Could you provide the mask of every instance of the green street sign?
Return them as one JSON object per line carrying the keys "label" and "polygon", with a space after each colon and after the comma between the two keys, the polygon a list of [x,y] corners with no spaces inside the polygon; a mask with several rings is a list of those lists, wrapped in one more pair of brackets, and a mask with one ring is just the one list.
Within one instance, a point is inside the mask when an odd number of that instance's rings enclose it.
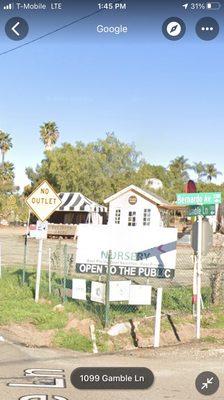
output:
{"label": "green street sign", "polygon": [[185,193],[177,194],[177,199],[176,204],[179,205],[185,206],[198,205],[203,205],[220,204],[222,200],[221,199],[221,193],[219,192],[213,192],[209,193]]}
{"label": "green street sign", "polygon": [[192,217],[201,215],[204,216],[214,216],[216,213],[216,209],[215,204],[212,204],[208,205],[203,205],[189,206],[187,211],[187,215]]}

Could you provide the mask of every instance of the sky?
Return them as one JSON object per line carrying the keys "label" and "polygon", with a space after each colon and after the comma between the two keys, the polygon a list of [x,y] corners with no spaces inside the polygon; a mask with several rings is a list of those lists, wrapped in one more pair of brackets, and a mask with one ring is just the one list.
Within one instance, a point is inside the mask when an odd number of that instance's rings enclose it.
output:
{"label": "sky", "polygon": [[[25,175],[25,168],[29,166],[35,167],[43,157],[43,145],[39,138],[39,128],[42,123],[52,120],[57,123],[60,133],[59,145],[64,142],[74,143],[81,140],[86,143],[104,137],[106,132],[114,132],[122,141],[134,143],[148,162],[167,166],[172,159],[182,154],[192,162],[216,163],[218,169],[224,173],[223,145],[224,141],[224,120],[223,105],[224,81],[223,77],[224,63],[223,40],[224,40],[223,11],[210,15],[220,22],[220,34],[215,40],[208,42],[200,40],[195,33],[195,23],[209,12],[187,12],[181,7],[182,1],[173,1],[170,7],[162,1],[150,1],[146,4],[143,0],[139,0],[135,5],[130,3],[129,12],[109,13],[104,11],[55,34],[7,54],[0,55],[1,73],[0,78],[0,129],[7,132],[12,136],[13,148],[6,156],[7,160],[15,162],[16,184],[22,188],[28,181]],[[68,3],[63,13],[48,14],[23,12],[17,13],[28,21],[30,28],[28,36],[23,43],[35,38],[62,25],[96,10],[95,4],[86,1],[85,7],[72,8]],[[161,28],[165,18],[177,16],[185,21],[187,28],[185,36],[179,41],[170,41],[163,36]],[[0,53],[15,47],[23,42],[14,42],[5,35],[4,28],[6,21],[15,14],[3,14],[0,24]],[[128,33],[122,35],[100,34],[95,31],[98,24],[111,25],[128,25]],[[224,181],[222,176],[217,182]]]}

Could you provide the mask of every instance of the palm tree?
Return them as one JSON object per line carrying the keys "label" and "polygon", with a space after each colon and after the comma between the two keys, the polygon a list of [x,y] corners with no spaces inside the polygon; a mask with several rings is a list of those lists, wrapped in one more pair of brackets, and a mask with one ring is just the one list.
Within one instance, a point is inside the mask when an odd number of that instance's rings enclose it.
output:
{"label": "palm tree", "polygon": [[9,134],[6,133],[0,130],[0,148],[2,156],[2,166],[4,166],[5,153],[11,149],[12,147],[12,140]]}
{"label": "palm tree", "polygon": [[204,176],[207,176],[207,179],[210,183],[212,180],[212,178],[217,178],[218,175],[222,175],[223,174],[219,171],[217,169],[215,166],[217,164],[213,163],[208,164],[210,163],[206,164],[205,165],[205,169]]}
{"label": "palm tree", "polygon": [[48,122],[41,125],[40,130],[40,138],[43,143],[44,143],[45,147],[45,149],[51,151],[54,145],[59,137],[59,133],[58,128],[55,122]]}
{"label": "palm tree", "polygon": [[178,175],[185,180],[189,180],[189,176],[187,170],[190,169],[191,169],[191,165],[188,163],[188,159],[186,159],[183,155],[178,157],[177,157],[169,163],[169,170],[175,174],[173,175]]}
{"label": "palm tree", "polygon": [[204,175],[205,177],[205,173],[206,167],[201,161],[199,162],[194,162],[194,166],[193,164],[192,168],[197,175],[197,179],[199,182]]}
{"label": "palm tree", "polygon": [[1,168],[0,171],[0,193],[13,192],[15,188],[14,185],[14,177],[15,179],[14,167],[13,163],[9,162],[5,162],[4,164],[4,168]]}

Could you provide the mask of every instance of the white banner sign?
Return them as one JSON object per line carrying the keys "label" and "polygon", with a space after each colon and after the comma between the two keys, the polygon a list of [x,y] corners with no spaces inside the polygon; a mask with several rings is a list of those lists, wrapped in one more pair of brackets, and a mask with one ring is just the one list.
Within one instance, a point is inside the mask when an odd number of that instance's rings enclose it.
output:
{"label": "white banner sign", "polygon": [[176,254],[177,232],[176,228],[157,228],[159,229],[144,227],[131,227],[127,228],[104,225],[97,226],[85,224],[79,224],[77,233],[78,239],[77,245],[76,268],[76,272],[88,274],[106,274],[109,254],[109,250],[112,250],[112,254],[110,274],[113,275],[164,278],[173,278],[176,261]]}
{"label": "white banner sign", "polygon": [[151,286],[147,285],[130,285],[129,300],[129,304],[132,305],[151,305]]}
{"label": "white banner sign", "polygon": [[132,281],[110,281],[109,300],[112,301],[128,301],[129,299],[129,289],[131,282]]}
{"label": "white banner sign", "polygon": [[105,303],[105,296],[106,286],[104,283],[98,282],[94,282],[94,280],[91,284],[91,301],[92,301],[100,303]]}
{"label": "white banner sign", "polygon": [[86,300],[86,280],[84,279],[73,279],[72,282],[72,297],[73,299],[82,300]]}

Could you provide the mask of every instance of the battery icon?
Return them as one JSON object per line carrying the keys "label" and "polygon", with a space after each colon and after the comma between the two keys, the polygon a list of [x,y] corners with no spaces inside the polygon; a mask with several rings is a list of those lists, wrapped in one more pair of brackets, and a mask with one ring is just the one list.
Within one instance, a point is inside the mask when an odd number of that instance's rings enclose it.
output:
{"label": "battery icon", "polygon": [[206,4],[206,8],[209,10],[214,10],[212,11],[216,10],[218,10],[222,7],[221,6],[220,2],[209,2],[207,3]]}

